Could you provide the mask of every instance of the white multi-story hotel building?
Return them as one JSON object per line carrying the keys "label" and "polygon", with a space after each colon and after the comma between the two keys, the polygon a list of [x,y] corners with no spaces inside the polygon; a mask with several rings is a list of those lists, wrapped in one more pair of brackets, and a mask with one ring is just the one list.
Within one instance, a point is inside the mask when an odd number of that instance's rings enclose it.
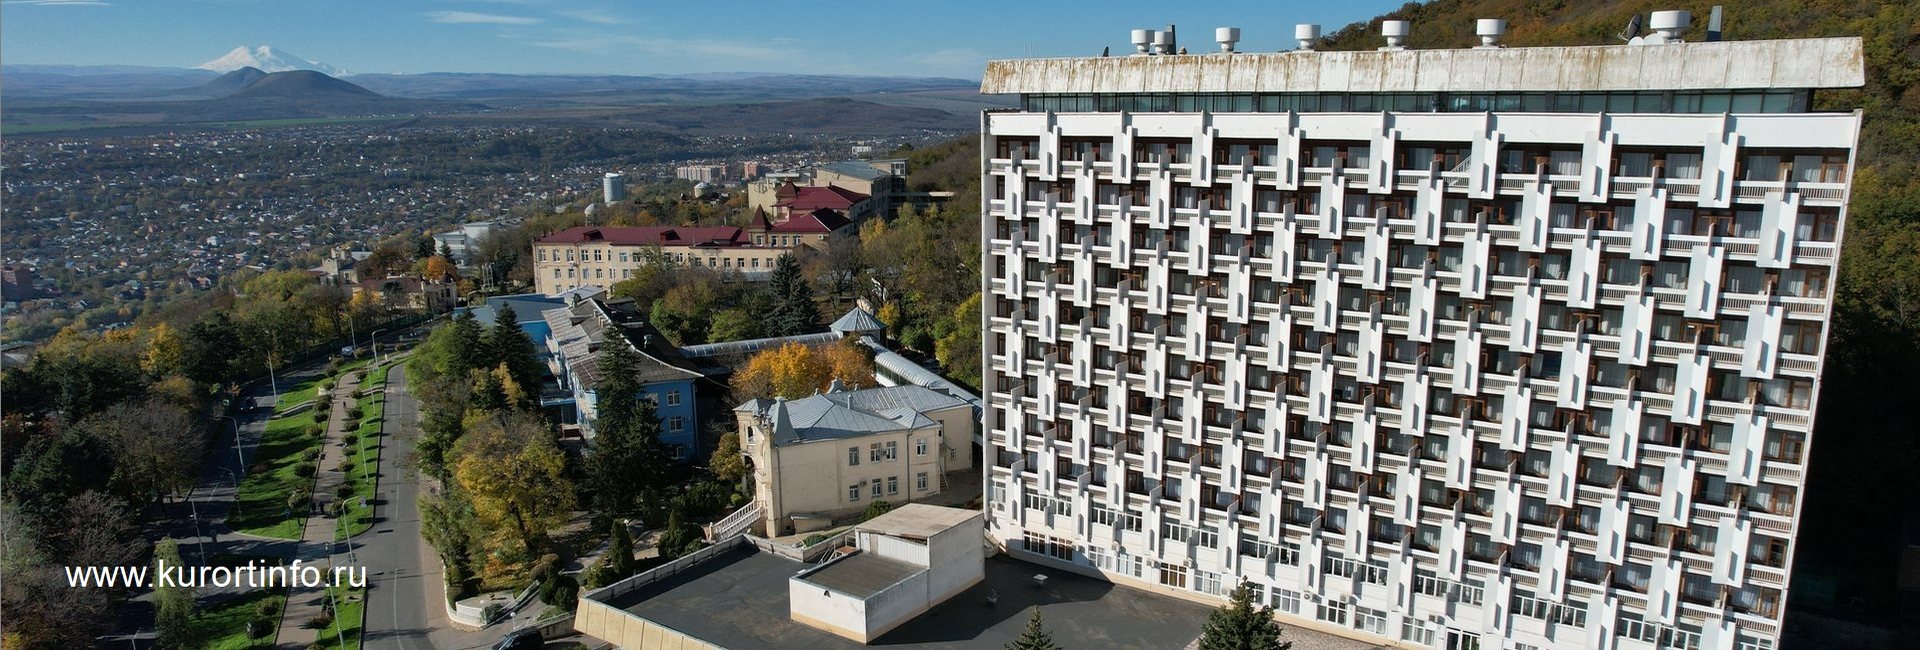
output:
{"label": "white multi-story hotel building", "polygon": [[1291,623],[1412,648],[1771,649],[1781,626],[1860,113],[1816,111],[1817,90],[1864,85],[1861,41],[1841,38],[1604,46],[1224,54],[992,61],[981,91],[1021,95],[1021,109],[983,115],[984,352],[989,403],[985,416],[989,535],[1017,555],[1146,588],[1215,599],[1246,580]]}

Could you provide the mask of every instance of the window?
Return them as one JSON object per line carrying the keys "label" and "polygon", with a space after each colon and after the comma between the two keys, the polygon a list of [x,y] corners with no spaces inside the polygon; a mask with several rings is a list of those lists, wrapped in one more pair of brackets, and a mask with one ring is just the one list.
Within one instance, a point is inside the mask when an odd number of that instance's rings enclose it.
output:
{"label": "window", "polygon": [[897,446],[897,442],[893,441],[889,441],[883,444],[881,443],[873,443],[869,445],[869,455],[872,462],[890,461],[896,459]]}
{"label": "window", "polygon": [[1297,615],[1300,611],[1300,602],[1301,596],[1299,592],[1275,588],[1271,591],[1270,606],[1281,612]]}
{"label": "window", "polygon": [[1217,596],[1225,595],[1222,584],[1221,574],[1207,571],[1197,571],[1195,590],[1205,594]]}
{"label": "window", "polygon": [[875,480],[871,483],[872,491],[872,496],[877,498],[883,496],[882,491],[883,485],[879,480]]}
{"label": "window", "polygon": [[667,392],[666,401],[666,406],[678,406],[681,402],[681,396],[679,391],[676,390]]}
{"label": "window", "polygon": [[1346,603],[1330,600],[1325,600],[1318,605],[1317,618],[1322,621],[1333,623],[1342,626],[1348,625],[1350,606]]}
{"label": "window", "polygon": [[848,501],[856,501],[860,500],[861,493],[859,484],[851,484],[848,488]]}
{"label": "window", "polygon": [[1171,563],[1161,563],[1160,568],[1159,582],[1164,585],[1181,588],[1187,588],[1188,573],[1185,566]]}
{"label": "window", "polygon": [[684,431],[684,418],[680,417],[670,417],[667,421],[667,431],[676,433]]}
{"label": "window", "polygon": [[898,476],[890,476],[886,478],[887,492],[888,495],[897,495],[899,491],[898,488]]}
{"label": "window", "polygon": [[856,466],[860,464],[860,450],[858,446],[853,446],[848,448],[848,465],[852,466]]}
{"label": "window", "polygon": [[1298,543],[1288,542],[1271,543],[1249,536],[1241,537],[1240,555],[1263,559],[1271,559],[1280,565],[1298,566],[1300,549]]}
{"label": "window", "polygon": [[1524,617],[1538,619],[1578,628],[1585,628],[1587,612],[1585,605],[1556,603],[1534,597],[1530,592],[1515,591],[1512,598],[1512,607],[1515,614]]}
{"label": "window", "polygon": [[916,438],[915,447],[915,456],[926,456],[928,445],[928,439],[924,437]]}
{"label": "window", "polygon": [[1162,537],[1172,542],[1187,543],[1192,539],[1194,531],[1193,527],[1188,526],[1171,521],[1163,522],[1162,529]]}
{"label": "window", "polygon": [[1074,561],[1076,548],[1072,541],[1027,532],[1024,538],[1024,547],[1027,551],[1061,560]]}
{"label": "window", "polygon": [[1382,636],[1386,636],[1386,616],[1385,612],[1364,607],[1355,607],[1354,611],[1355,615],[1354,627],[1362,631]]}
{"label": "window", "polygon": [[1401,639],[1418,645],[1431,646],[1436,646],[1436,632],[1430,623],[1419,619],[1413,616],[1404,616],[1402,622]]}
{"label": "window", "polygon": [[916,476],[916,491],[926,491],[928,488],[928,476],[926,472],[919,472]]}

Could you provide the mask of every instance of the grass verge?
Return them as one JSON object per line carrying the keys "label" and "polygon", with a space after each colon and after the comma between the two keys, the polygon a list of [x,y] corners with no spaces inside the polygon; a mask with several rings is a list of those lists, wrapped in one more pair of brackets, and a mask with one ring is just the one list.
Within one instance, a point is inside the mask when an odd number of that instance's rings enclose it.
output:
{"label": "grass verge", "polygon": [[[277,630],[286,598],[280,590],[248,593],[199,610],[193,615],[191,637],[200,641],[198,647],[210,650],[241,650],[272,647],[274,640],[273,630]],[[257,638],[247,635],[247,623],[254,620],[266,620],[269,632]],[[272,614],[262,614],[261,609],[264,603],[270,603]]]}
{"label": "grass verge", "polygon": [[328,591],[330,597],[336,598],[336,607],[332,624],[318,631],[315,646],[321,648],[341,650],[357,650],[361,647],[365,608],[365,588],[331,587]]}
{"label": "grass verge", "polygon": [[[346,480],[355,490],[342,517],[346,522],[337,530],[336,539],[345,539],[365,532],[373,525],[373,506],[380,468],[380,455],[383,444],[382,428],[385,399],[384,391],[368,393],[357,401],[364,418],[353,431],[357,438],[353,446],[355,453],[347,458],[352,463]],[[363,389],[383,387],[393,362],[369,370],[360,385]]]}
{"label": "grass verge", "polygon": [[[228,528],[247,534],[278,539],[299,539],[306,514],[305,509],[290,509],[285,501],[295,490],[303,487],[311,489],[314,478],[300,476],[295,472],[305,451],[318,448],[324,438],[307,433],[308,426],[314,423],[309,411],[270,419],[249,463],[248,471],[237,492],[233,509],[226,521]],[[279,404],[284,407],[314,399],[321,377],[298,384],[280,397]],[[365,366],[366,360],[344,364],[343,373]]]}

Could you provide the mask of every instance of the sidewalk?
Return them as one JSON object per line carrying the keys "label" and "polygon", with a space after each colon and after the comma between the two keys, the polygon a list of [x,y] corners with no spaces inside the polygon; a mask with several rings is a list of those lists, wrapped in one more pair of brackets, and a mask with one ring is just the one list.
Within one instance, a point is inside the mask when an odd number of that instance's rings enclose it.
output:
{"label": "sidewalk", "polygon": [[[334,490],[348,480],[346,473],[335,469],[345,457],[340,443],[344,434],[357,427],[358,421],[347,422],[347,407],[358,403],[352,396],[360,384],[353,378],[370,370],[369,366],[351,373],[345,373],[332,391],[331,413],[317,466],[313,497],[315,513],[306,518],[301,539],[293,556],[304,564],[321,565],[330,577],[332,571],[326,568],[332,551],[348,548],[348,544],[334,542],[339,520],[324,515],[324,505],[335,501]],[[289,593],[277,638],[277,649],[301,650],[317,640],[320,630],[306,627],[307,621],[325,612],[327,597],[324,587],[294,589]],[[338,561],[349,562],[344,556]]]}

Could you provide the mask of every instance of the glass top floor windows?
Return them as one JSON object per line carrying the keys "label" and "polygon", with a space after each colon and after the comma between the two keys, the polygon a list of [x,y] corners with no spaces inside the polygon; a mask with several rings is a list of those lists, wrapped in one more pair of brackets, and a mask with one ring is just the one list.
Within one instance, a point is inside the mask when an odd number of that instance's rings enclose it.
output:
{"label": "glass top floor windows", "polygon": [[1412,93],[1242,93],[1022,94],[1022,109],[1031,112],[1288,112],[1488,112],[1708,114],[1721,113],[1808,113],[1812,91],[1804,89],[1703,91],[1684,90],[1623,92]]}

